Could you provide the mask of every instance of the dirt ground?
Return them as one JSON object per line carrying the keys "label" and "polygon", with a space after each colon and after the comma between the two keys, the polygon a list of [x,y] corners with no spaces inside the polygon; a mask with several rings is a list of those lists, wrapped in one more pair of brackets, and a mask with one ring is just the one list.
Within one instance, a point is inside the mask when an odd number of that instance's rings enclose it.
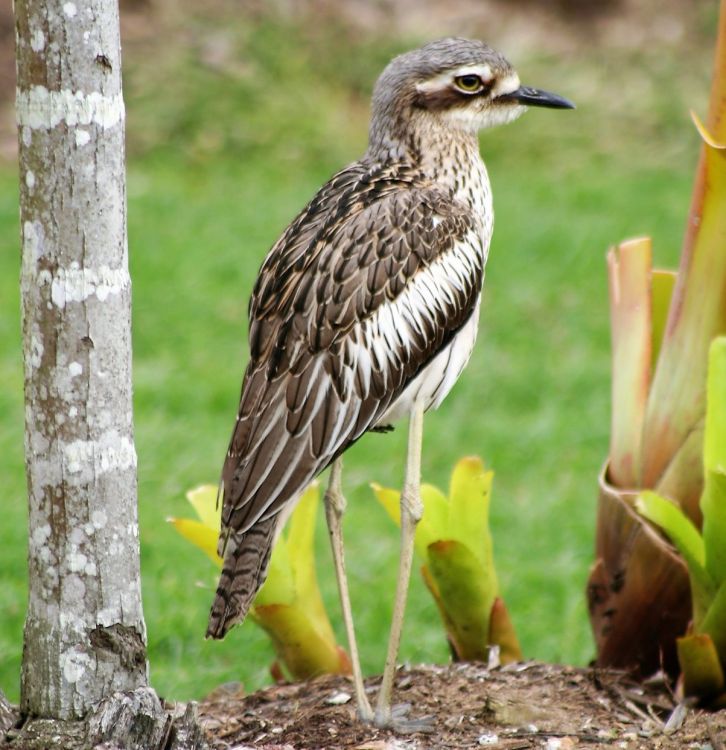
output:
{"label": "dirt ground", "polygon": [[[352,684],[348,678],[327,676],[307,683],[277,685],[245,697],[239,684],[220,687],[199,705],[200,720],[213,750],[317,750],[321,748],[367,750],[413,750],[488,747],[503,750],[603,748],[678,750],[726,750],[726,710],[710,713],[677,705],[668,687],[661,680],[642,685],[616,672],[528,662],[490,669],[478,663],[402,668],[397,675],[394,702],[408,704],[411,719],[430,717],[430,731],[409,733],[380,730],[356,721]],[[365,682],[374,699],[379,678]]]}

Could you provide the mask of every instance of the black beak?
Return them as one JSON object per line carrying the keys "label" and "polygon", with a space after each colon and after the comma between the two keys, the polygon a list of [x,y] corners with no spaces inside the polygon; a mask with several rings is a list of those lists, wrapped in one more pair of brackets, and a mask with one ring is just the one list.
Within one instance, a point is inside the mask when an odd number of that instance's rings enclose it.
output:
{"label": "black beak", "polygon": [[535,106],[562,109],[575,109],[575,105],[567,99],[553,93],[542,90],[529,87],[519,86],[521,87],[512,92],[498,96],[495,100],[502,101],[511,101],[530,106]]}

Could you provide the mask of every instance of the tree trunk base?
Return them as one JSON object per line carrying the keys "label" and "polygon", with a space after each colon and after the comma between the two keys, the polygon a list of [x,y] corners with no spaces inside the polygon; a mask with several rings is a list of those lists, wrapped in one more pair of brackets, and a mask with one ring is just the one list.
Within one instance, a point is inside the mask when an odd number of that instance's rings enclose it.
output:
{"label": "tree trunk base", "polygon": [[81,721],[61,721],[49,719],[28,719],[19,729],[12,729],[19,721],[19,712],[7,703],[0,693],[0,749],[5,750],[48,750],[60,748],[67,750],[208,750],[207,742],[198,721],[196,703],[163,704],[151,688],[140,688],[135,691],[115,694],[104,700],[94,708],[86,719]]}

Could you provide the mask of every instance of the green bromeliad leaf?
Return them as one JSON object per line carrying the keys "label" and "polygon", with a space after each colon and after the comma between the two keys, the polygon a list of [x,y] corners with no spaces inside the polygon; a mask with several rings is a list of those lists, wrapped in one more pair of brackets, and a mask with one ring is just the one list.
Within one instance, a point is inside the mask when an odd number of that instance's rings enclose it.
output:
{"label": "green bromeliad leaf", "polygon": [[493,471],[485,471],[483,463],[478,457],[466,457],[457,462],[451,477],[449,495],[449,533],[451,538],[459,540],[471,550],[485,570],[491,571],[489,585],[496,588],[496,579],[493,573],[494,568],[492,550],[492,542],[489,526],[489,509]]}
{"label": "green bromeliad leaf", "polygon": [[646,518],[663,529],[686,561],[691,581],[694,629],[696,633],[708,632],[716,645],[719,653],[726,660],[726,336],[714,339],[710,348],[707,381],[707,404],[703,456],[705,482],[701,502],[703,517],[703,535],[676,504],[652,492],[643,492],[636,501],[636,508]]}
{"label": "green bromeliad leaf", "polygon": [[199,521],[188,519],[169,518],[168,521],[173,525],[180,535],[203,551],[217,567],[221,569],[222,565],[222,560],[217,553],[217,546],[219,533],[213,529]]}
{"label": "green bromeliad leaf", "polygon": [[[425,562],[421,572],[441,614],[449,640],[458,658],[486,660],[489,644],[500,645],[500,657],[504,663],[522,658],[514,630],[503,603],[498,597],[498,583],[494,565],[492,540],[489,528],[489,510],[493,471],[486,471],[480,458],[466,457],[457,463],[452,473],[448,498],[434,486],[426,484],[421,485],[421,497],[424,508],[422,518],[416,528],[415,539],[416,550]],[[378,500],[395,523],[400,524],[400,495],[398,491],[371,484]]]}
{"label": "green bromeliad leaf", "polygon": [[679,662],[682,670],[684,683],[683,687],[685,695],[707,697],[719,695],[724,690],[724,672],[715,645],[708,634],[691,634],[677,639],[677,646]]}
{"label": "green bromeliad leaf", "polygon": [[707,394],[707,405],[704,452],[705,487],[701,500],[701,509],[704,515],[703,534],[706,552],[706,567],[713,580],[720,584],[726,580],[726,337],[721,337],[714,340],[710,349]]}
{"label": "green bromeliad leaf", "polygon": [[651,337],[651,368],[655,367],[662,343],[667,321],[668,312],[676,279],[676,274],[673,270],[653,269],[651,279],[652,332]]}
{"label": "green bromeliad leaf", "polygon": [[292,560],[289,551],[287,541],[282,534],[275,544],[271,555],[266,580],[256,595],[251,612],[253,617],[255,607],[276,604],[292,605],[297,599],[296,582],[292,566],[298,563]]}
{"label": "green bromeliad leaf", "polygon": [[675,503],[650,491],[645,491],[636,499],[636,509],[650,521],[663,529],[689,565],[700,569],[705,572],[705,548],[703,540],[698,530]]}
{"label": "green bromeliad leaf", "polygon": [[316,575],[314,540],[316,519],[319,502],[319,485],[315,481],[305,491],[290,519],[286,541],[289,563],[292,572],[296,600],[301,608],[306,612],[314,629],[327,642],[335,644],[335,638],[322,598]]}
{"label": "green bromeliad leaf", "polygon": [[221,519],[221,504],[217,504],[217,488],[213,485],[201,485],[186,493],[186,497],[195,510],[199,520],[171,518],[167,519],[181,535],[204,552],[217,567],[222,568],[222,560],[217,554],[217,549]]}
{"label": "green bromeliad leaf", "polygon": [[429,545],[439,539],[452,537],[451,520],[451,511],[450,504],[443,492],[433,485],[423,484],[421,488],[421,497],[424,508],[424,515],[419,523],[420,529],[420,536],[416,543],[418,551],[425,558]]}
{"label": "green bromeliad leaf", "polygon": [[[250,611],[250,618],[268,633],[278,655],[290,674],[297,679],[305,679],[324,673],[350,673],[350,664],[347,655],[337,644],[321,596],[315,571],[314,542],[315,523],[319,498],[318,484],[314,483],[304,492],[290,518],[286,532],[279,536],[272,551],[267,578],[257,595]],[[219,568],[223,562],[216,552],[222,512],[217,503],[217,487],[206,485],[189,492],[187,496],[200,520],[182,519],[169,519],[180,534],[201,549]]]}
{"label": "green bromeliad leaf", "polygon": [[686,562],[689,572],[693,602],[694,622],[697,630],[710,605],[716,588],[705,567],[706,553],[703,539],[689,518],[672,502],[650,491],[641,493],[636,502],[637,511],[650,521],[663,529]]}
{"label": "green bromeliad leaf", "polygon": [[[415,537],[415,548],[419,555],[426,561],[428,547],[432,542],[449,537],[449,502],[443,493],[433,485],[423,483],[420,488],[422,504],[424,508],[422,517],[417,525]],[[383,487],[375,482],[370,485],[376,497],[394,523],[400,527],[400,491]]]}
{"label": "green bromeliad leaf", "polygon": [[345,652],[336,645],[335,640],[324,637],[314,626],[304,610],[297,606],[276,603],[263,605],[255,604],[254,621],[267,632],[271,639],[276,652],[295,679],[309,679],[322,674],[342,674],[350,672],[350,664]]}
{"label": "green bromeliad leaf", "polygon": [[722,582],[718,591],[714,597],[701,625],[701,632],[707,633],[711,638],[725,666],[726,664],[726,582]]}
{"label": "green bromeliad leaf", "polygon": [[445,540],[432,543],[428,549],[428,567],[436,583],[440,599],[440,605],[448,615],[450,637],[460,658],[485,660],[486,652],[489,630],[489,617],[495,597],[487,579],[481,576],[482,571],[480,562],[467,546],[457,541]]}
{"label": "green bromeliad leaf", "polygon": [[221,520],[222,504],[219,500],[219,491],[216,486],[207,484],[208,485],[202,485],[186,493],[186,497],[195,510],[202,524],[218,532],[221,524]]}

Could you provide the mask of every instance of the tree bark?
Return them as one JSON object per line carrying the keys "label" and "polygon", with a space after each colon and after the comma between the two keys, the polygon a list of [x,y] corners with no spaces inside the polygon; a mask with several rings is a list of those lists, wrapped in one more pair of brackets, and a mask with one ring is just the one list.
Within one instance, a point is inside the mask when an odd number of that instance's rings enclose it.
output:
{"label": "tree bark", "polygon": [[29,508],[29,602],[24,634],[21,706],[24,715],[70,719],[85,716],[93,705],[116,691],[129,691],[147,685],[146,638],[141,604],[135,454],[132,422],[130,300],[125,213],[124,126],[117,1],[111,0],[15,0],[22,251],[21,292],[23,321],[26,421],[25,442]]}

